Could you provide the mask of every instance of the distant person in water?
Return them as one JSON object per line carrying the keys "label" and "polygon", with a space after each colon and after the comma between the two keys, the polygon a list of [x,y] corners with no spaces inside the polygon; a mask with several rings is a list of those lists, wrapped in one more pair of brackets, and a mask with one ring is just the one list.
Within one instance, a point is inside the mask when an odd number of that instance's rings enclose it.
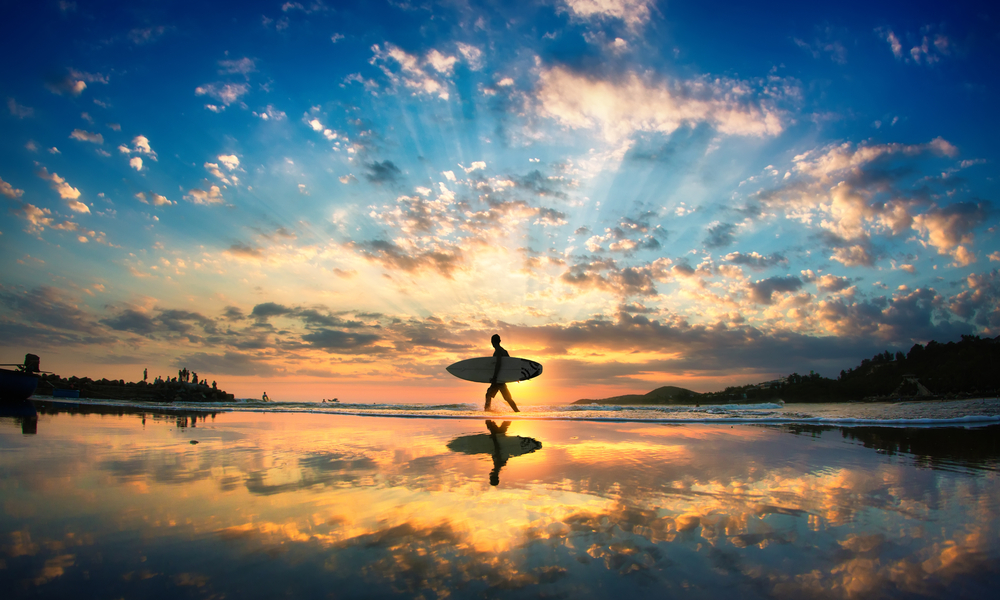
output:
{"label": "distant person in water", "polygon": [[502,382],[498,383],[497,380],[501,366],[502,358],[510,356],[508,352],[500,346],[501,339],[499,335],[494,334],[491,339],[491,343],[495,350],[493,356],[497,358],[494,374],[489,388],[486,393],[484,411],[490,411],[492,400],[498,392],[501,393],[504,399],[512,408],[516,412],[520,412],[515,403],[505,383]]}
{"label": "distant person in water", "polygon": [[262,401],[266,402],[270,400],[266,392],[267,391],[263,392]]}

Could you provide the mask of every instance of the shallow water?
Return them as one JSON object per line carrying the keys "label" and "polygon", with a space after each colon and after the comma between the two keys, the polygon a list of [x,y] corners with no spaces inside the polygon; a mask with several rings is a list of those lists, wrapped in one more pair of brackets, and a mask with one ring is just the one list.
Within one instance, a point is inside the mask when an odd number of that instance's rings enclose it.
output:
{"label": "shallow water", "polygon": [[[500,420],[378,417],[306,412],[174,411],[38,403],[37,421],[25,415],[0,416],[0,585],[16,597],[424,597],[617,597],[624,594],[750,598],[984,596],[1000,582],[1000,425],[987,422],[930,427],[927,419],[961,418],[947,407],[883,408],[874,415],[896,426],[836,426],[822,421],[674,423],[538,418]],[[823,408],[810,404],[810,418],[870,419],[873,406]],[[902,427],[897,418],[921,418],[922,427]],[[786,414],[797,406],[757,409]]]}
{"label": "shallow water", "polygon": [[533,405],[521,406],[522,413],[515,413],[502,402],[494,403],[492,412],[484,412],[479,404],[330,403],[312,402],[264,402],[253,400],[213,403],[161,403],[90,400],[66,400],[40,396],[46,404],[55,402],[62,406],[145,408],[160,411],[307,413],[362,416],[465,419],[504,418],[523,420],[613,421],[633,421],[675,423],[713,422],[796,423],[903,425],[911,426],[953,424],[1000,423],[1000,399],[987,399],[885,403],[815,403],[787,404],[782,401],[750,404],[630,406],[571,405]]}

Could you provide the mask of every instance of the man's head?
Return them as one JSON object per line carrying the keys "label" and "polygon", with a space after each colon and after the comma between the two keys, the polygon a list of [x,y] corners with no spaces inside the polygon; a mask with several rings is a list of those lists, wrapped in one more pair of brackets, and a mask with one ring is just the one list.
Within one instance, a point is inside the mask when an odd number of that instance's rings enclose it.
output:
{"label": "man's head", "polygon": [[491,344],[495,347],[499,345],[501,341],[501,339],[499,335],[498,334],[494,334],[491,339]]}

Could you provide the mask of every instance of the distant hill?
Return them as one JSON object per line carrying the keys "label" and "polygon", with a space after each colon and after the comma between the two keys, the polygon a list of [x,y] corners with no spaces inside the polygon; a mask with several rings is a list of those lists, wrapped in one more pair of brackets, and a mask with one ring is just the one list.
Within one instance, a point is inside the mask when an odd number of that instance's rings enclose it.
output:
{"label": "distant hill", "polygon": [[572,403],[579,405],[593,404],[604,405],[648,405],[671,404],[686,404],[697,401],[701,394],[687,389],[674,386],[663,386],[645,394],[633,394],[618,396],[602,399],[582,399]]}
{"label": "distant hill", "polygon": [[943,344],[932,340],[925,346],[917,343],[907,353],[886,351],[864,360],[856,367],[842,371],[837,379],[826,378],[812,372],[808,375],[791,374],[776,380],[762,383],[728,387],[721,391],[701,393],[673,386],[660,387],[644,395],[634,394],[602,399],[583,399],[572,403],[578,405],[595,404],[604,405],[711,404],[784,400],[788,402],[828,402],[869,400],[892,401],[912,399],[936,399],[1000,396],[1000,336],[993,338],[963,335],[960,341]]}

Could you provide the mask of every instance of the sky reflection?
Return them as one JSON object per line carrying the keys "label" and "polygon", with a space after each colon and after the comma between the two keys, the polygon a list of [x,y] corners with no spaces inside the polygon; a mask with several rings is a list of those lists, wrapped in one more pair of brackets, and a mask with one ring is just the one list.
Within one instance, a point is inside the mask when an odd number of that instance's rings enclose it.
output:
{"label": "sky reflection", "polygon": [[[960,594],[973,597],[1000,582],[997,516],[1000,498],[995,427],[965,430],[851,429],[707,425],[671,426],[633,423],[497,422],[375,418],[296,414],[224,414],[202,418],[132,414],[72,414],[41,411],[36,434],[23,434],[17,417],[0,417],[0,583],[18,596],[54,597],[83,591],[88,595],[174,597],[309,595],[438,597],[566,595],[604,598],[630,592],[711,596],[736,593],[748,597],[838,597]],[[960,438],[969,450],[956,455]],[[498,466],[493,436],[501,450]]]}

